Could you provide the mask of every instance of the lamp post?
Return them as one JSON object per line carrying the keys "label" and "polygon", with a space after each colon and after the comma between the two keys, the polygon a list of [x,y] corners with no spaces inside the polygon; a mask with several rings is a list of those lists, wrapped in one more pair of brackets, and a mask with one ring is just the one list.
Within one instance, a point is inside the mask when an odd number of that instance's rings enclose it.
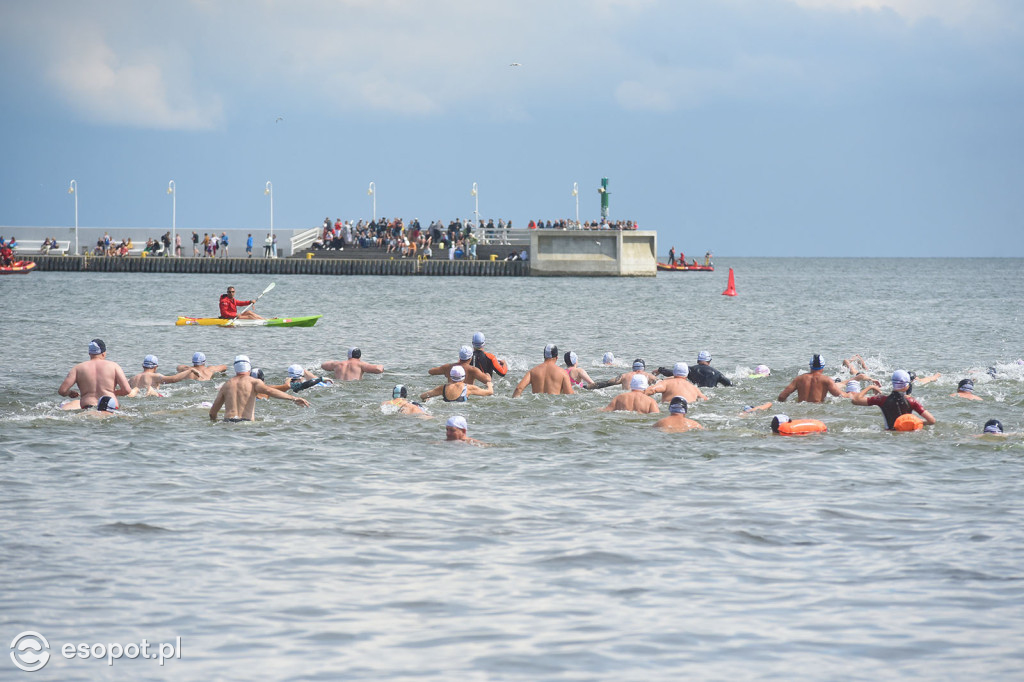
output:
{"label": "lamp post", "polygon": [[168,186],[167,193],[172,196],[172,225],[171,250],[171,256],[177,256],[175,251],[176,237],[176,189],[175,182],[171,179]]}
{"label": "lamp post", "polygon": [[372,218],[373,222],[376,222],[376,206],[375,187],[375,183],[371,181],[369,184],[368,195],[372,197]]}
{"label": "lamp post", "polygon": [[77,182],[73,178],[70,182],[68,193],[74,195],[75,215],[75,247],[74,254],[79,255],[78,226],[78,212],[77,189]]}
{"label": "lamp post", "polygon": [[264,195],[269,195],[270,201],[270,229],[272,237],[273,235],[273,190],[271,181],[267,180],[265,187]]}
{"label": "lamp post", "polygon": [[578,230],[580,226],[579,219],[579,208],[578,187],[578,183],[574,181],[571,195],[575,198],[576,210],[576,216],[575,225]]}
{"label": "lamp post", "polygon": [[479,226],[478,186],[475,181],[472,185],[471,194],[474,198],[474,212],[476,223]]}

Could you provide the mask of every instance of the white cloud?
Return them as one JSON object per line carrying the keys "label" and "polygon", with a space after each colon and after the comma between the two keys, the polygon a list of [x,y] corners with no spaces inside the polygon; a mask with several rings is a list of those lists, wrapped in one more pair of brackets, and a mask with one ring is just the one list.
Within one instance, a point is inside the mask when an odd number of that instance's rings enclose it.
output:
{"label": "white cloud", "polygon": [[63,98],[90,119],[101,123],[158,129],[207,129],[215,126],[221,118],[221,108],[218,98],[210,97],[205,105],[200,106],[193,102],[186,83],[179,83],[173,88],[168,84],[164,69],[158,58],[143,54],[120,56],[108,45],[94,35],[91,39],[82,36],[66,47],[48,68],[49,79]]}
{"label": "white cloud", "polygon": [[891,11],[910,21],[919,21],[925,19],[937,19],[948,25],[954,26],[972,23],[988,23],[998,20],[1000,3],[996,0],[789,0],[800,6],[815,9],[824,9],[840,11],[870,10],[875,11]]}

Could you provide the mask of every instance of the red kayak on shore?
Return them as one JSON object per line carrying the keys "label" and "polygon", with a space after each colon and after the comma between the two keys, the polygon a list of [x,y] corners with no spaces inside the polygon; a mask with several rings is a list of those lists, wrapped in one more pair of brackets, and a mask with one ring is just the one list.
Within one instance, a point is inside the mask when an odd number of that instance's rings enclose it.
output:
{"label": "red kayak on shore", "polygon": [[657,271],[697,271],[714,272],[714,264],[705,265],[693,264],[670,264],[657,262]]}
{"label": "red kayak on shore", "polygon": [[11,265],[7,266],[0,266],[0,274],[25,274],[35,269],[37,263],[30,261],[13,261]]}

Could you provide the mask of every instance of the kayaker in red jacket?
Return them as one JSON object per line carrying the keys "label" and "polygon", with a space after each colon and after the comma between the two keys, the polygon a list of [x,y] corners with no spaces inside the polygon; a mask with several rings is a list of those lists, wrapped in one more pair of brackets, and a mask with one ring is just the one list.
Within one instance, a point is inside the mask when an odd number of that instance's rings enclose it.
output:
{"label": "kayaker in red jacket", "polygon": [[221,295],[219,300],[220,312],[220,318],[225,319],[233,319],[237,318],[246,319],[265,319],[257,315],[252,309],[244,310],[240,315],[237,309],[238,305],[243,307],[253,305],[254,301],[235,299],[235,291],[234,287],[229,287],[226,293]]}

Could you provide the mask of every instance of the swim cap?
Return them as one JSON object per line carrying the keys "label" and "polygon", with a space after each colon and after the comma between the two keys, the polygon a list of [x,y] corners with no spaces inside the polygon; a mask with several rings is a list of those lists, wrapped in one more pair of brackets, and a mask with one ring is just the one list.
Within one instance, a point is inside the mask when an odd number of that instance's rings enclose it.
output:
{"label": "swim cap", "polygon": [[113,412],[115,410],[119,409],[119,404],[116,397],[104,396],[100,398],[96,408],[99,411]]}
{"label": "swim cap", "polygon": [[453,365],[450,370],[449,374],[450,378],[454,381],[461,381],[465,379],[466,373],[463,367],[459,365]]}
{"label": "swim cap", "polygon": [[809,364],[811,371],[824,369],[825,365],[824,358],[819,354],[814,354],[811,359]]}
{"label": "swim cap", "polygon": [[469,360],[473,355],[473,349],[468,346],[460,346],[459,355],[460,361]]}
{"label": "swim cap", "polygon": [[686,363],[682,362],[676,362],[673,367],[673,376],[682,376],[684,377],[688,375],[689,368]]}
{"label": "swim cap", "polygon": [[962,379],[958,384],[957,388],[958,392],[965,392],[969,393],[973,392],[974,388],[974,382],[970,379]]}
{"label": "swim cap", "polygon": [[464,431],[468,430],[467,422],[465,418],[461,416],[451,416],[446,422],[446,427],[453,427]]}
{"label": "swim cap", "polygon": [[985,423],[983,431],[985,433],[1003,433],[1003,427],[1000,421],[995,419],[991,419]]}
{"label": "swim cap", "polygon": [[192,357],[192,361],[193,365],[203,365],[206,361],[206,357],[204,353],[200,352],[195,352]]}
{"label": "swim cap", "polygon": [[707,351],[699,351],[697,358],[698,362],[711,362],[711,354]]}
{"label": "swim cap", "polygon": [[755,367],[754,372],[757,375],[766,376],[770,375],[770,368],[766,365],[760,364]]}
{"label": "swim cap", "polygon": [[910,375],[904,370],[896,370],[893,374],[891,379],[893,388],[896,389],[900,389],[907,388],[910,383]]}
{"label": "swim cap", "polygon": [[638,390],[645,391],[648,387],[648,381],[645,375],[640,374],[636,374],[631,378],[630,385],[630,390]]}
{"label": "swim cap", "polygon": [[258,368],[250,370],[250,376],[259,380],[263,381],[265,376],[264,371]]}
{"label": "swim cap", "polygon": [[393,389],[393,399],[406,398],[407,396],[407,388],[403,385],[396,385]]}
{"label": "swim cap", "polygon": [[686,414],[688,409],[688,404],[686,400],[680,396],[676,396],[671,399],[669,406],[669,410],[670,414]]}
{"label": "swim cap", "polygon": [[479,349],[483,347],[485,343],[485,335],[481,332],[475,332],[472,338],[473,347]]}
{"label": "swim cap", "polygon": [[145,357],[142,364],[144,368],[154,368],[159,365],[158,358],[154,355],[150,354]]}
{"label": "swim cap", "polygon": [[849,393],[859,392],[861,389],[861,385],[859,381],[855,380],[849,380],[846,385],[845,391]]}
{"label": "swim cap", "polygon": [[235,357],[233,364],[234,371],[238,374],[248,374],[251,370],[251,364],[247,355],[239,355]]}
{"label": "swim cap", "polygon": [[544,348],[544,358],[547,359],[553,358],[557,358],[558,352],[557,346],[553,344],[547,344]]}
{"label": "swim cap", "polygon": [[778,433],[780,424],[786,423],[792,420],[788,415],[776,415],[772,420],[771,424],[771,428],[774,433]]}
{"label": "swim cap", "polygon": [[603,357],[602,362],[605,364],[613,364],[615,361],[614,355],[610,352],[606,352]]}
{"label": "swim cap", "polygon": [[645,370],[646,365],[643,359],[638,358],[633,361],[632,366],[632,371],[641,371]]}
{"label": "swim cap", "polygon": [[361,350],[357,347],[351,347],[348,351],[348,359],[359,359],[361,356]]}
{"label": "swim cap", "polygon": [[287,369],[287,373],[290,378],[300,378],[304,375],[304,370],[302,366],[298,364],[292,364]]}
{"label": "swim cap", "polygon": [[90,341],[88,348],[88,352],[90,356],[97,355],[107,352],[106,351],[105,343],[102,340],[97,338]]}
{"label": "swim cap", "polygon": [[917,379],[917,375],[915,371],[910,371],[908,372],[910,379],[911,383]]}

